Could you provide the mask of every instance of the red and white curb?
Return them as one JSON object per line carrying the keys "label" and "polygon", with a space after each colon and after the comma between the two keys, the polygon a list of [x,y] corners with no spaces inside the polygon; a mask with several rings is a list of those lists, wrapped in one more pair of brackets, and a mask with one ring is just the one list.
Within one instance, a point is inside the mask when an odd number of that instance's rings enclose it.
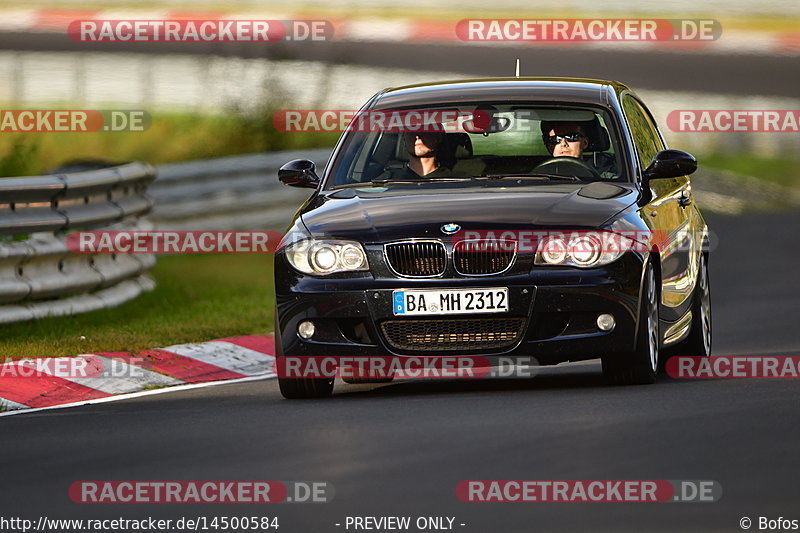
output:
{"label": "red and white curb", "polygon": [[274,377],[274,341],[272,336],[254,336],[225,338],[202,343],[176,345],[134,353],[124,352],[103,352],[67,357],[20,360],[0,365],[0,416],[38,409],[95,403],[150,393],[158,393],[181,388],[270,378]]}
{"label": "red and white curb", "polygon": [[[300,15],[287,12],[263,11],[243,12],[199,12],[164,10],[76,9],[54,8],[19,8],[0,10],[0,31],[29,32],[50,32],[65,33],[70,23],[76,20],[133,20],[243,20],[254,19],[277,20],[300,20],[313,18],[306,14]],[[457,20],[421,20],[408,18],[390,19],[373,17],[352,18],[325,18],[333,24],[335,40],[376,42],[461,42],[455,31]],[[650,42],[635,42],[636,46],[656,50],[695,51],[705,53],[762,53],[800,54],[800,31],[780,32],[724,30],[722,38],[714,41],[699,41],[677,42],[664,41]],[[584,41],[565,43],[478,43],[516,46],[533,44],[549,46],[579,46],[609,49],[623,49],[633,43],[623,42]]]}

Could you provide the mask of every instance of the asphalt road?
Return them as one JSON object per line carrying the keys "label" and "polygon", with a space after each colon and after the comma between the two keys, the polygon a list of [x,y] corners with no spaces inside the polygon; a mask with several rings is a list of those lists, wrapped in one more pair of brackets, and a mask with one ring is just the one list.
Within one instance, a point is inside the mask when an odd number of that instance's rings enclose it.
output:
{"label": "asphalt road", "polygon": [[461,73],[478,77],[512,76],[516,57],[521,59],[522,76],[562,76],[619,80],[629,86],[643,89],[710,92],[723,94],[797,97],[797,88],[800,83],[800,55],[783,55],[775,53],[750,53],[745,46],[739,54],[710,54],[674,50],[661,52],[632,46],[628,49],[601,50],[581,47],[464,45],[460,43],[337,42],[223,43],[83,43],[70,41],[64,34],[48,33],[0,32],[0,50],[183,54],[208,54],[239,57],[318,61],[379,67],[406,68]]}
{"label": "asphalt road", "polygon": [[[344,532],[346,515],[454,516],[457,531],[486,533],[521,531],[738,531],[742,516],[800,519],[797,444],[800,440],[800,382],[794,380],[661,381],[653,386],[613,388],[603,385],[598,362],[583,365],[552,368],[530,379],[499,381],[408,382],[376,386],[339,386],[333,399],[322,401],[288,401],[281,398],[274,380],[172,393],[113,403],[19,415],[0,420],[1,516],[82,518],[278,515],[282,532]],[[796,322],[800,286],[795,279],[798,251],[791,236],[800,223],[800,213],[707,218],[720,239],[711,261],[715,335],[714,354],[800,354]],[[334,500],[326,504],[226,505],[78,505],[69,500],[66,489],[76,480],[246,480],[328,481],[336,488]],[[455,498],[455,484],[464,479],[656,479],[717,480],[724,493],[717,503],[504,503],[464,503]]]}

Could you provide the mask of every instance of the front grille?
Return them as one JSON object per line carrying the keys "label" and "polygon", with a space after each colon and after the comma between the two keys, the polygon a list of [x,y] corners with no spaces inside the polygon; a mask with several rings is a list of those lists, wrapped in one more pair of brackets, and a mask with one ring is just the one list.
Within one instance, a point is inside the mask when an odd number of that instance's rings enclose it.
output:
{"label": "front grille", "polygon": [[418,277],[433,277],[442,275],[445,271],[447,255],[444,244],[439,241],[405,241],[407,242],[391,243],[385,246],[386,255],[390,266],[396,273],[403,276]]}
{"label": "front grille", "polygon": [[480,319],[461,319],[393,320],[382,322],[381,328],[386,341],[395,349],[407,351],[445,351],[497,349],[511,346],[518,342],[522,335],[525,323],[525,318],[482,318]]}
{"label": "front grille", "polygon": [[508,241],[484,240],[461,241],[454,244],[453,257],[455,270],[461,275],[488,275],[501,273],[507,270],[513,262],[516,254],[516,248],[515,243]]}

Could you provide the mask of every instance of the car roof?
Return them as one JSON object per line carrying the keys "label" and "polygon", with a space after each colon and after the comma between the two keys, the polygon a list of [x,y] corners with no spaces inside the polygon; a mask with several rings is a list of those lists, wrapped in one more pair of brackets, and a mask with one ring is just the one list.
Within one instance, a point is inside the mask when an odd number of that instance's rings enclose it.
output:
{"label": "car roof", "polygon": [[384,109],[399,108],[418,105],[434,105],[461,101],[478,102],[522,101],[574,103],[596,105],[608,107],[611,100],[622,91],[631,91],[620,82],[593,79],[550,77],[511,77],[507,78],[487,78],[432,82],[387,89],[378,94],[371,107],[373,109]]}

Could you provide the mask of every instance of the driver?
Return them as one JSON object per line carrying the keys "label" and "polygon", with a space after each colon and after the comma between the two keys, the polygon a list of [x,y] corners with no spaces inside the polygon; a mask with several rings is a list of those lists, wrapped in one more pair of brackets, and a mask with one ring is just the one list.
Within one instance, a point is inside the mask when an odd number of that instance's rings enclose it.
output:
{"label": "driver", "polygon": [[576,158],[591,166],[605,179],[614,179],[618,177],[614,171],[614,157],[604,157],[599,161],[595,158],[583,159],[583,153],[590,144],[590,139],[581,123],[566,121],[561,122],[541,121],[541,127],[543,139],[546,148],[553,157],[571,157]]}
{"label": "driver", "polygon": [[577,158],[581,158],[583,151],[589,146],[589,139],[585,133],[581,125],[576,122],[548,122],[542,121],[541,126],[544,143],[550,154],[554,157],[560,157],[565,156]]}
{"label": "driver", "polygon": [[441,131],[425,131],[417,132],[405,131],[403,135],[403,143],[410,160],[401,168],[388,169],[380,175],[377,179],[418,179],[422,177],[429,178],[448,177],[452,175],[452,171],[442,161],[445,133]]}

